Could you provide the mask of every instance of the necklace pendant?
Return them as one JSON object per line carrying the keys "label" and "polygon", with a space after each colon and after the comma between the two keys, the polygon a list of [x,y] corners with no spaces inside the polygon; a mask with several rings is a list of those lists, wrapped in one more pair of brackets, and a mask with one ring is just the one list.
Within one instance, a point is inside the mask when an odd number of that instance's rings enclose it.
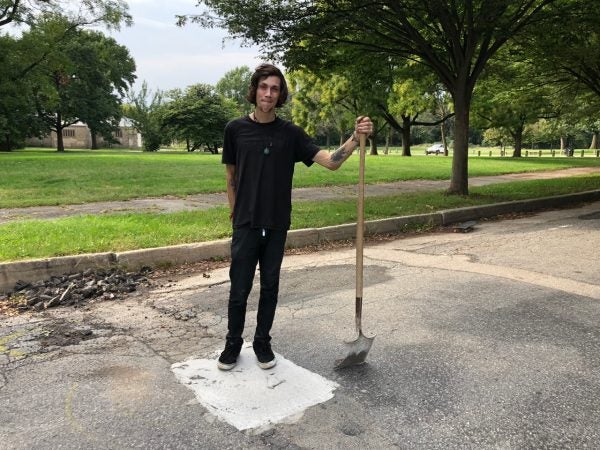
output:
{"label": "necklace pendant", "polygon": [[269,155],[270,153],[270,149],[267,147],[265,147],[263,151],[264,155]]}

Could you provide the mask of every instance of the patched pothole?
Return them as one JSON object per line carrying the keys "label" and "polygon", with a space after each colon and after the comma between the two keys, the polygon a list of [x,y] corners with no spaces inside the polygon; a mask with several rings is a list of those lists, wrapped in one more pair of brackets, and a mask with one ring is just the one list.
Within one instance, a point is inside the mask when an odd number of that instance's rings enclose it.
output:
{"label": "patched pothole", "polygon": [[62,347],[76,345],[83,341],[97,337],[97,333],[88,326],[75,326],[68,322],[63,322],[61,323],[55,323],[43,333],[39,340],[41,348],[43,349],[51,347]]}
{"label": "patched pothole", "polygon": [[0,355],[6,356],[8,362],[26,358],[31,355],[55,350],[62,347],[78,345],[85,341],[115,335],[115,330],[107,326],[84,325],[64,320],[50,320],[30,325],[15,327],[5,330],[4,334],[0,336]]}

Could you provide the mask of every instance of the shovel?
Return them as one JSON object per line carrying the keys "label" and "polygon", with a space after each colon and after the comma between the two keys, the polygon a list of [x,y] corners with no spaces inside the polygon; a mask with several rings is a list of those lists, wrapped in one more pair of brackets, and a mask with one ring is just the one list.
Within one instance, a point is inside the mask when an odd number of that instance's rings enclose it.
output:
{"label": "shovel", "polygon": [[363,334],[361,325],[362,309],[363,281],[363,259],[364,213],[365,151],[366,139],[366,135],[360,133],[360,155],[359,172],[358,195],[357,218],[356,245],[356,292],[355,315],[356,328],[358,335],[356,339],[350,342],[345,342],[347,351],[347,355],[343,358],[336,360],[335,368],[339,369],[365,363],[367,355],[372,345],[375,336],[371,337],[367,337]]}

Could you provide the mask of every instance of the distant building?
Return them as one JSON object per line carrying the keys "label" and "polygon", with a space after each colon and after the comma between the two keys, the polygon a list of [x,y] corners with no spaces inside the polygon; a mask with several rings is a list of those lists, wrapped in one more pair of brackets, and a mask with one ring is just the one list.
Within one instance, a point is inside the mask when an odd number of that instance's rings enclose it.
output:
{"label": "distant building", "polygon": [[[117,131],[113,132],[113,137],[116,143],[106,143],[101,136],[97,136],[97,146],[100,148],[124,148],[137,149],[142,147],[142,141],[141,136],[135,128],[123,121]],[[76,123],[67,127],[62,130],[64,147],[67,148],[75,148],[88,149],[92,148],[92,138],[91,133],[87,125],[82,123]],[[33,137],[26,140],[26,145],[34,147],[57,147],[57,134],[53,131],[42,138]]]}

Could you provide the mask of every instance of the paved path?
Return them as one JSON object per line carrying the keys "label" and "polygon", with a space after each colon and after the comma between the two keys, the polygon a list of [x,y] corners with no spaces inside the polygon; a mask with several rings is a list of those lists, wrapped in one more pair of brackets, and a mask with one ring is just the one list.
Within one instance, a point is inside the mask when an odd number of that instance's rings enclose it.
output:
{"label": "paved path", "polygon": [[[0,209],[0,224],[18,220],[35,219],[48,219],[89,214],[106,214],[140,212],[168,213],[182,211],[202,210],[227,203],[226,193],[199,194],[188,196],[182,198],[171,196],[156,198],[148,198],[69,205]],[[596,173],[600,173],[600,167],[583,167],[554,171],[534,172],[491,176],[473,177],[469,179],[470,186],[481,186],[491,184],[526,180],[560,178]],[[426,191],[447,189],[449,180],[411,180],[386,183],[382,183],[366,186],[365,196],[376,196],[395,195],[405,192]],[[356,197],[356,185],[343,186],[299,188],[293,190],[293,200],[300,201],[314,200],[351,199]]]}
{"label": "paved path", "polygon": [[[256,370],[253,355],[231,372],[219,373],[214,362],[227,330],[228,268],[170,276],[120,301],[106,301],[0,318],[0,447],[7,449],[264,449],[596,449],[600,448],[600,280],[597,250],[600,246],[600,201],[569,209],[561,209],[505,221],[481,221],[472,233],[440,232],[406,236],[396,240],[369,244],[365,247],[363,325],[366,335],[377,335],[365,365],[336,372],[332,363],[347,353],[342,341],[354,338],[355,284],[355,252],[348,248],[285,257],[283,262],[278,311],[272,333],[274,350],[288,362],[337,384],[333,398],[298,413],[276,417],[274,406],[297,405],[303,380],[289,375],[283,359],[271,371]],[[240,413],[240,404],[254,400],[254,408],[272,413],[272,425],[243,431],[237,421],[221,421],[224,412]],[[248,305],[245,339],[253,339],[259,289],[258,274]],[[192,388],[209,386],[214,379],[218,388],[227,380],[234,392],[223,389],[209,403]],[[190,374],[184,381],[177,375],[185,363]]]}

